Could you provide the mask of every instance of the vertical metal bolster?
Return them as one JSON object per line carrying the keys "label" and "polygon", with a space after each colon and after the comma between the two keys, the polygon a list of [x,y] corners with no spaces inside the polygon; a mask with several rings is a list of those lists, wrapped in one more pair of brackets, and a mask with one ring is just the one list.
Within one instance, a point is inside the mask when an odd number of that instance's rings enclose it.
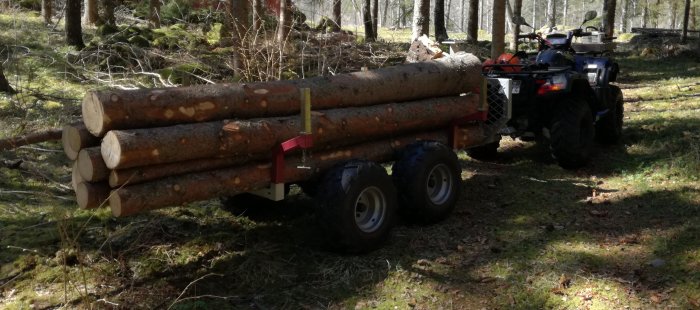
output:
{"label": "vertical metal bolster", "polygon": [[311,117],[311,103],[310,88],[303,88],[300,90],[301,96],[301,106],[302,128],[302,132],[308,134],[312,134]]}
{"label": "vertical metal bolster", "polygon": [[480,90],[480,105],[478,109],[478,111],[486,111],[488,108],[488,99],[487,101],[488,94],[487,79],[483,77],[481,77]]}

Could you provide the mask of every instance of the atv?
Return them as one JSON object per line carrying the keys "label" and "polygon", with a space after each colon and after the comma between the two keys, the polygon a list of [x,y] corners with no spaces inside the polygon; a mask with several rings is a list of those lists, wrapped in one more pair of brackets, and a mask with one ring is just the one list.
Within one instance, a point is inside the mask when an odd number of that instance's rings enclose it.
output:
{"label": "atv", "polygon": [[[589,161],[595,139],[604,144],[613,144],[619,141],[622,133],[623,111],[623,98],[620,88],[609,83],[616,81],[619,68],[610,55],[614,46],[611,38],[607,38],[594,27],[586,27],[586,32],[580,28],[597,15],[595,11],[588,11],[580,27],[566,33],[552,33],[544,37],[538,33],[531,33],[518,36],[519,43],[537,42],[537,52],[532,54],[521,51],[514,54],[505,53],[495,60],[484,61],[484,76],[512,79],[512,118],[499,133],[526,141],[532,141],[539,137],[548,142],[552,155],[562,167],[569,169],[582,167]],[[495,156],[500,140],[500,135],[492,142],[473,149],[468,153],[479,160]],[[512,18],[517,25],[529,26],[521,16]]]}

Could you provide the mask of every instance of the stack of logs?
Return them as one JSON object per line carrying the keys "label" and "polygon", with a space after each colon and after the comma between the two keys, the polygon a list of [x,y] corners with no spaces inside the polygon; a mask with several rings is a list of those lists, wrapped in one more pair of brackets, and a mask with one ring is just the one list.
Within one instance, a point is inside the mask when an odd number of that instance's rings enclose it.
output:
{"label": "stack of logs", "polygon": [[478,126],[466,126],[454,132],[449,130],[456,120],[475,114],[482,107],[476,91],[481,85],[481,64],[477,58],[467,53],[437,60],[367,71],[301,80],[211,85],[164,89],[117,90],[91,92],[84,97],[82,108],[84,123],[66,126],[63,132],[64,151],[73,161],[73,185],[80,208],[88,209],[110,204],[114,216],[125,216],[148,210],[245,192],[270,186],[272,179],[272,151],[283,142],[300,134],[300,88],[310,88],[313,111],[311,115],[313,147],[304,158],[311,169],[297,169],[301,159],[300,153],[289,154],[283,167],[284,182],[293,183],[310,179],[338,162],[354,158],[382,161],[390,160],[396,151],[417,140],[457,141],[458,148],[477,144],[484,138]]}

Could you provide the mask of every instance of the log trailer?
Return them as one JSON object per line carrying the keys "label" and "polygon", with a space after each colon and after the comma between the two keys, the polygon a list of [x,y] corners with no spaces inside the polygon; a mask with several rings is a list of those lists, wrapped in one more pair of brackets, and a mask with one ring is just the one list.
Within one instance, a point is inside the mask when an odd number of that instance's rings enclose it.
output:
{"label": "log trailer", "polygon": [[[494,142],[511,115],[511,79],[482,78],[480,62],[473,55],[461,54],[442,60],[324,78],[193,89],[118,91],[90,92],[83,101],[84,124],[66,127],[63,146],[77,145],[81,150],[65,150],[74,160],[73,182],[79,206],[87,209],[109,204],[114,216],[126,216],[149,210],[237,194],[258,195],[275,201],[284,200],[289,184],[299,184],[305,192],[314,198],[318,217],[332,244],[344,252],[357,253],[371,251],[385,242],[399,214],[415,221],[430,223],[444,219],[456,206],[460,193],[461,168],[454,150],[465,149]],[[413,78],[439,78],[439,87],[428,89]],[[399,77],[395,84],[379,79],[384,76]],[[392,163],[390,176],[382,164]],[[230,94],[241,95],[232,101]],[[356,85],[358,79],[369,83]],[[102,141],[97,147],[94,137]],[[256,113],[251,107],[263,109]]]}

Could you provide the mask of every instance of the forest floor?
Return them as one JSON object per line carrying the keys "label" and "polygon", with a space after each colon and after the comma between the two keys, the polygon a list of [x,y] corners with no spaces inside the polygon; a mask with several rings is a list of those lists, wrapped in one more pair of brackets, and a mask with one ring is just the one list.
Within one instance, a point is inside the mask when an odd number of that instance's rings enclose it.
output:
{"label": "forest floor", "polygon": [[[463,170],[462,196],[453,215],[443,222],[425,227],[399,223],[386,247],[359,257],[335,254],[327,249],[312,211],[312,200],[293,188],[289,201],[264,205],[245,216],[235,217],[214,200],[122,219],[113,218],[108,210],[78,211],[70,187],[69,162],[58,143],[50,142],[0,153],[0,309],[88,308],[259,309],[514,309],[633,309],[666,308],[700,309],[700,64],[697,59],[677,57],[649,59],[621,54],[620,86],[625,96],[625,121],[623,141],[616,147],[597,147],[593,163],[577,171],[562,170],[549,156],[545,146],[508,139],[501,146],[499,159],[492,162],[479,162],[460,153]],[[81,94],[93,86],[81,84],[62,63],[69,52],[52,46],[59,38],[51,32],[30,33],[34,28],[6,15],[0,15],[0,29],[26,28],[0,35],[3,43],[24,56],[5,69],[11,82],[21,81],[23,94],[0,99],[0,137],[63,124],[76,118]],[[36,40],[19,41],[22,34]]]}

